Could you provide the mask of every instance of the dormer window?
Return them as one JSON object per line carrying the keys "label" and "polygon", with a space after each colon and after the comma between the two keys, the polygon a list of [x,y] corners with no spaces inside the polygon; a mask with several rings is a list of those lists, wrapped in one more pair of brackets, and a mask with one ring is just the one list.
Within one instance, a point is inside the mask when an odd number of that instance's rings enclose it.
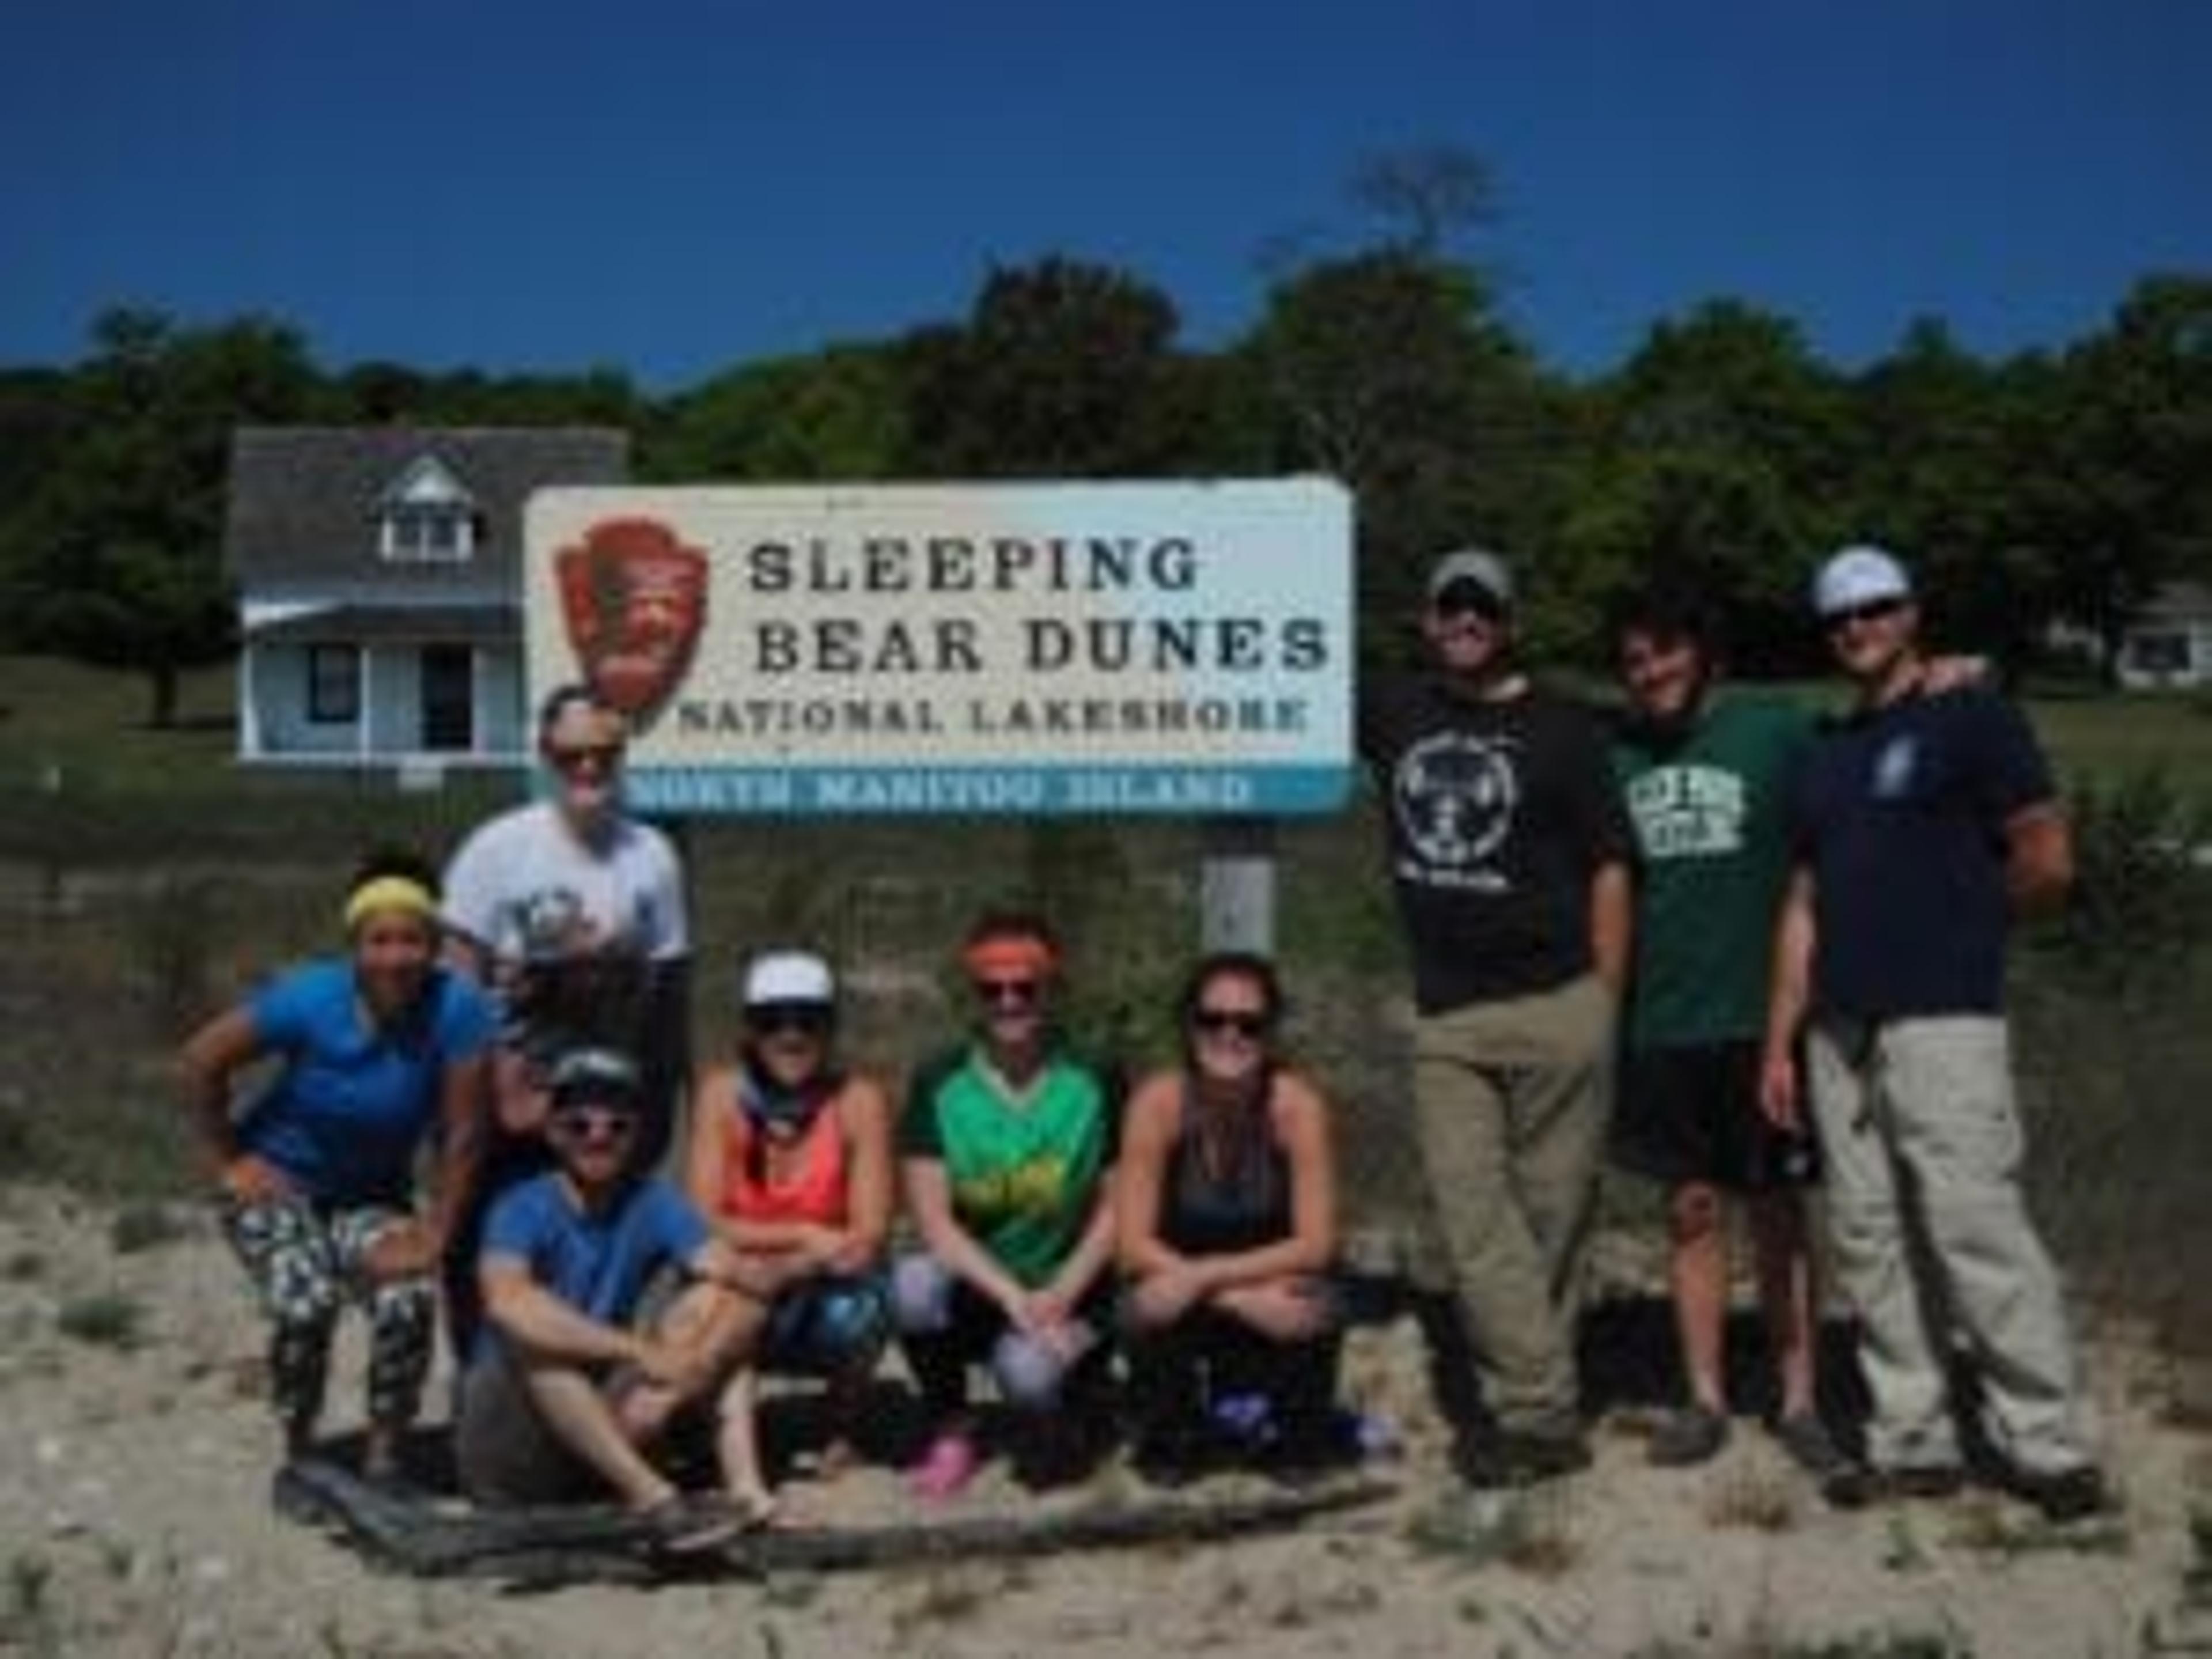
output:
{"label": "dormer window", "polygon": [[426,455],[414,461],[380,499],[380,553],[385,559],[398,562],[456,562],[469,560],[475,550],[479,517],[474,498],[438,459]]}

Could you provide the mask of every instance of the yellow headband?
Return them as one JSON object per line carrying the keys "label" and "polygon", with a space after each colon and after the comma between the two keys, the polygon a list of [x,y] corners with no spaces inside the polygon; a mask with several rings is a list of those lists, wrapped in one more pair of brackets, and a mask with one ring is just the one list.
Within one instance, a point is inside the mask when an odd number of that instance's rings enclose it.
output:
{"label": "yellow headband", "polygon": [[403,876],[387,874],[366,882],[350,895],[344,909],[344,922],[349,933],[355,929],[370,912],[380,910],[398,910],[431,920],[437,916],[437,905],[429,890],[419,882]]}

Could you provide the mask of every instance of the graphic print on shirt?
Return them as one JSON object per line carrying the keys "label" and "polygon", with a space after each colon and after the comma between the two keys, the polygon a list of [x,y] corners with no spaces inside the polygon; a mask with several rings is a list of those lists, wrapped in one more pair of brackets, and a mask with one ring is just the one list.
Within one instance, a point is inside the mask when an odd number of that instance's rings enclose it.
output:
{"label": "graphic print on shirt", "polygon": [[1909,799],[1913,793],[1918,766],[1918,748],[1914,734],[1906,732],[1889,739],[1876,755],[1873,770],[1872,793],[1875,799],[1897,800]]}
{"label": "graphic print on shirt", "polygon": [[1660,766],[1633,778],[1626,787],[1626,801],[1642,855],[1648,860],[1735,854],[1745,849],[1749,802],[1743,778],[1735,772],[1704,764]]}
{"label": "graphic print on shirt", "polygon": [[513,905],[513,933],[525,960],[538,962],[556,961],[592,955],[609,949],[628,947],[646,933],[649,919],[647,901],[641,894],[630,897],[629,916],[618,913],[623,895],[611,884],[594,905],[592,896],[567,884],[539,887],[521,896]]}
{"label": "graphic print on shirt", "polygon": [[1510,881],[1494,857],[1511,836],[1522,793],[1513,739],[1465,732],[1443,731],[1419,738],[1403,753],[1392,775],[1392,807],[1411,857],[1401,859],[1400,878],[1422,884],[1500,892],[1510,889]]}

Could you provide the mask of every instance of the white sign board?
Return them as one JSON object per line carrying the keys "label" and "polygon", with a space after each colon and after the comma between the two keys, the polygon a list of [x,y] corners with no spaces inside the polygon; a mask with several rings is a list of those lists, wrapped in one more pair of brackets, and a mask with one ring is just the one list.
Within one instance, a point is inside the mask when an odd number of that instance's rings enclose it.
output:
{"label": "white sign board", "polygon": [[1352,500],[1333,480],[1304,478],[1219,482],[551,489],[533,494],[526,508],[525,592],[527,672],[533,702],[558,683],[587,678],[633,716],[629,799],[648,813],[1279,814],[1334,811],[1351,782]]}

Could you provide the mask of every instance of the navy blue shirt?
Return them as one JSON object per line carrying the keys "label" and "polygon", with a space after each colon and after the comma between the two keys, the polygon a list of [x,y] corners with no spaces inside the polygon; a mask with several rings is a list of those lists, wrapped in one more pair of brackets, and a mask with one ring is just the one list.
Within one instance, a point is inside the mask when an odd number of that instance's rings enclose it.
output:
{"label": "navy blue shirt", "polygon": [[2054,797],[2050,769],[2026,721],[2011,704],[1983,689],[1966,688],[1936,695],[1911,696],[1828,726],[1807,753],[1790,793],[1796,854],[1814,875],[1817,939],[1811,991],[1815,1009],[1867,1018],[2000,1012],[2008,918],[2006,824],[2017,812]]}

